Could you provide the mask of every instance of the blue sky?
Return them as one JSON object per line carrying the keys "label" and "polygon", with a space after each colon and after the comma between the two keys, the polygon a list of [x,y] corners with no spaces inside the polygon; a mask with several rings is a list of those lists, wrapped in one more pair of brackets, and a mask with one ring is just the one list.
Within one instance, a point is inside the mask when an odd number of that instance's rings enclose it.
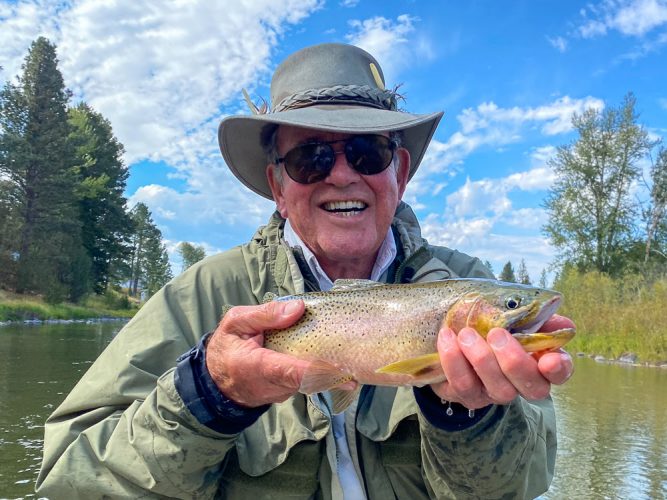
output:
{"label": "blue sky", "polygon": [[489,260],[497,273],[508,259],[517,266],[523,257],[533,280],[554,260],[554,250],[540,230],[546,220],[542,202],[554,179],[548,161],[557,146],[572,142],[571,115],[590,107],[618,106],[627,92],[635,92],[640,121],[655,139],[667,137],[667,0],[541,1],[377,1],[265,0],[233,2],[194,0],[169,2],[131,0],[101,1],[0,1],[0,77],[4,81],[16,76],[31,40],[42,34],[57,44],[61,71],[76,100],[85,100],[110,120],[117,136],[126,148],[125,160],[131,171],[127,192],[130,203],[146,202],[172,253],[175,273],[181,269],[173,250],[181,240],[204,245],[209,255],[247,241],[273,210],[273,204],[252,194],[232,177],[217,150],[216,129],[222,116],[247,112],[240,89],[246,88],[254,98],[267,97],[271,72],[282,59],[298,48],[321,42],[350,42],[372,52],[383,67],[388,88],[399,83],[406,111],[422,113],[444,110],[445,115],[421,168],[408,187],[405,198],[416,210],[428,239]]}

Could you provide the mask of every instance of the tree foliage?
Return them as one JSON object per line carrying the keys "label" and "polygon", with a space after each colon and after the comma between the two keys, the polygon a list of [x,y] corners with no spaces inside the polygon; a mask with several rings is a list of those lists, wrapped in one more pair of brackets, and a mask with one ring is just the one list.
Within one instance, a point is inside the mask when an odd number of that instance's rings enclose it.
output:
{"label": "tree foliage", "polygon": [[647,228],[644,258],[644,263],[647,263],[652,256],[652,252],[657,254],[663,259],[667,261],[667,150],[662,146],[658,152],[657,158],[651,168],[650,175],[650,198],[649,205],[644,214]]}
{"label": "tree foliage", "polygon": [[91,260],[92,285],[96,293],[104,293],[110,281],[114,281],[113,264],[129,253],[129,244],[131,221],[126,209],[126,200],[123,193],[125,189],[128,172],[122,160],[123,147],[114,136],[109,121],[82,102],[77,106],[69,110],[69,122],[71,127],[70,140],[74,149],[75,164],[74,169],[77,180],[75,193],[78,199],[79,216],[82,224],[82,242]]}
{"label": "tree foliage", "polygon": [[511,261],[508,261],[503,267],[500,274],[497,278],[501,281],[516,283],[517,279]]}
{"label": "tree foliage", "polygon": [[558,251],[558,257],[561,263],[572,262],[581,271],[595,270],[606,273],[616,273],[623,268],[625,255],[635,236],[636,203],[632,196],[631,187],[641,174],[639,161],[647,155],[653,145],[645,129],[637,123],[638,116],[635,111],[636,99],[630,92],[618,108],[608,108],[602,111],[588,109],[580,115],[574,115],[572,122],[580,137],[572,144],[559,147],[555,157],[549,161],[557,179],[544,202],[550,221],[543,227],[544,231]]}
{"label": "tree foliage", "polygon": [[181,242],[178,246],[177,250],[182,259],[182,271],[184,271],[193,265],[206,257],[206,253],[204,247],[200,245],[194,245],[188,242]]}
{"label": "tree foliage", "polygon": [[172,275],[166,248],[162,242],[162,233],[153,222],[151,213],[146,205],[139,202],[130,212],[133,228],[131,252],[130,257],[130,294],[139,297],[141,290],[145,291],[147,296],[151,296],[172,278]]}
{"label": "tree foliage", "polygon": [[531,284],[531,280],[528,272],[526,264],[524,259],[522,258],[516,274],[518,284],[519,283],[529,285]]}
{"label": "tree foliage", "polygon": [[144,290],[151,295],[171,277],[167,252],[160,232],[155,226],[145,205],[138,213],[129,214],[124,194],[128,172],[122,160],[124,148],[114,135],[109,121],[85,103],[69,108],[70,93],[57,66],[56,47],[41,36],[31,45],[16,84],[7,82],[0,92],[0,286],[21,292],[42,294],[48,301],[78,300],[90,292],[105,293],[111,285],[116,291],[124,281],[132,280],[134,295]]}
{"label": "tree foliage", "polygon": [[86,272],[89,264],[79,250],[81,234],[73,193],[75,183],[72,168],[72,157],[68,138],[67,103],[70,96],[57,65],[55,46],[41,36],[31,45],[16,86],[7,82],[0,95],[0,173],[5,181],[3,193],[9,206],[8,216],[12,219],[7,229],[10,233],[3,238],[6,245],[8,235],[13,243],[8,264],[15,268],[15,274],[11,278],[17,291],[36,291],[44,293],[53,301],[66,297],[77,299],[85,290],[69,287]]}

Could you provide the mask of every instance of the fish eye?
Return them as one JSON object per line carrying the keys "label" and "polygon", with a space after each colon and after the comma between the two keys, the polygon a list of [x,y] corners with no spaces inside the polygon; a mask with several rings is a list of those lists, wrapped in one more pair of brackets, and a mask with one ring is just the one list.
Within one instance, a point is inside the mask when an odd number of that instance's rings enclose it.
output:
{"label": "fish eye", "polygon": [[507,298],[505,302],[505,306],[509,309],[514,309],[518,308],[521,304],[521,300],[520,297],[512,296]]}

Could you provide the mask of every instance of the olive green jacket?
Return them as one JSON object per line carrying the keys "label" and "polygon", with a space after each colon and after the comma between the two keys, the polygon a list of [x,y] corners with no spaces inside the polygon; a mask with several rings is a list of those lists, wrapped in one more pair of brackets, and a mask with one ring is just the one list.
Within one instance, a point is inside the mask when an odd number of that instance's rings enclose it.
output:
{"label": "olive green jacket", "polygon": [[[336,473],[336,450],[327,395],[297,395],[280,404],[274,404],[256,422],[237,435],[220,434],[203,425],[188,411],[175,387],[174,372],[177,358],[196,344],[203,334],[214,329],[225,305],[260,304],[266,292],[285,295],[304,291],[304,279],[292,250],[281,240],[283,220],[276,214],[247,244],[204,260],[167,284],[139,312],[114,339],[46,423],[43,464],[37,482],[37,494],[54,499],[142,498],[341,499],[343,494]],[[410,388],[366,387],[353,412],[346,412],[346,425],[351,454],[370,499],[471,498],[532,498],[546,491],[552,478],[556,451],[555,418],[551,400],[530,403],[520,398],[507,406],[494,407],[479,422],[464,430],[451,432],[431,426],[421,414]],[[461,276],[488,276],[488,272],[479,260],[445,248],[431,247],[422,239],[415,216],[406,204],[399,206],[393,226],[402,259],[387,281],[409,277],[411,282]]]}

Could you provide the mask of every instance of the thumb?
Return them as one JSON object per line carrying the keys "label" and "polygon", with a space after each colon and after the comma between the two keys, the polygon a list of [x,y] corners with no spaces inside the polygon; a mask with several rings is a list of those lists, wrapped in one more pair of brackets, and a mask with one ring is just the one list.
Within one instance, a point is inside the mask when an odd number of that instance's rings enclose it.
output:
{"label": "thumb", "polygon": [[221,325],[225,331],[239,335],[255,335],[260,334],[269,329],[281,329],[290,326],[298,320],[303,314],[305,307],[303,300],[291,300],[287,301],[273,301],[257,306],[240,306],[231,308],[224,317]]}

